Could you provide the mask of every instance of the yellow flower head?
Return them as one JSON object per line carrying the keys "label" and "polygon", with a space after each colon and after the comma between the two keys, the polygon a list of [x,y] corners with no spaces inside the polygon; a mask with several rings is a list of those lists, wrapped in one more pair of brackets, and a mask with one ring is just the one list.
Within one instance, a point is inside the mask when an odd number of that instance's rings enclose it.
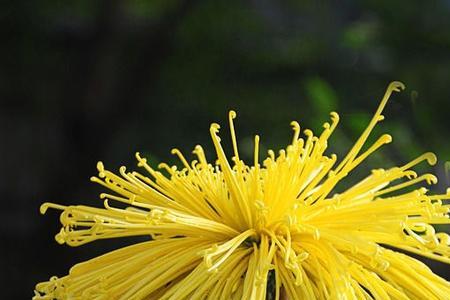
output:
{"label": "yellow flower head", "polygon": [[423,160],[435,165],[436,157],[429,152],[402,166],[375,170],[363,180],[346,190],[336,191],[335,186],[372,153],[392,140],[390,135],[383,135],[371,145],[365,146],[371,130],[384,118],[382,112],[392,92],[405,89],[401,82],[391,82],[372,120],[346,156],[337,163],[337,155],[325,155],[328,139],[337,125],[339,118],[334,112],[320,135],[315,136],[311,130],[302,130],[297,122],[291,122],[294,132],[292,142],[277,154],[270,150],[264,161],[259,158],[259,137],[255,136],[254,161],[248,165],[240,159],[233,122],[236,112],[230,111],[229,122],[234,155],[229,161],[221,145],[218,124],[211,124],[210,132],[217,155],[216,164],[208,163],[201,146],[196,146],[193,152],[197,158],[189,163],[177,148],[171,152],[178,156],[185,168],[181,169],[165,164],[158,165],[162,172],[155,170],[137,153],[138,166],[145,168],[146,175],[120,167],[120,176],[106,170],[100,161],[97,166],[99,174],[91,180],[108,188],[110,193],[100,194],[105,207],[68,206],[46,203],[40,207],[43,214],[49,207],[61,210],[62,229],[55,237],[59,243],[77,246],[99,239],[133,236],[150,236],[147,241],[116,250],[72,267],[68,275],[37,284],[34,299],[347,299],[450,299],[450,283],[436,275],[420,261],[392,249],[420,255],[450,264],[450,239],[446,233],[436,233],[433,224],[449,224],[449,205],[442,202],[450,198],[450,194],[428,195],[425,187],[410,188],[424,181],[432,185],[438,180],[431,174],[419,175],[411,169]]}

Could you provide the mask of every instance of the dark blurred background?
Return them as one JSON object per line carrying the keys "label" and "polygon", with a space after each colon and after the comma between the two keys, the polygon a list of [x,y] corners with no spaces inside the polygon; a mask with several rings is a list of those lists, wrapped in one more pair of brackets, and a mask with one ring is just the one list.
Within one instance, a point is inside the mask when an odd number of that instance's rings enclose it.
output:
{"label": "dark blurred background", "polygon": [[[298,120],[303,128],[320,129],[332,109],[340,112],[342,121],[331,142],[331,151],[341,154],[350,147],[369,120],[390,80],[401,80],[409,87],[403,93],[394,95],[385,112],[386,119],[375,133],[390,132],[395,142],[376,154],[361,169],[388,167],[406,162],[425,151],[433,151],[440,157],[437,166],[426,169],[440,176],[440,183],[431,189],[442,192],[449,185],[450,153],[449,109],[450,99],[450,1],[242,1],[232,0],[198,1],[187,0],[75,1],[3,1],[0,8],[0,144],[1,242],[1,265],[2,299],[26,299],[31,297],[35,283],[66,274],[71,265],[133,241],[127,240],[103,241],[77,248],[57,245],[52,236],[59,230],[58,213],[51,211],[44,217],[39,214],[39,205],[45,201],[102,205],[97,196],[102,189],[89,182],[89,177],[96,174],[95,164],[100,159],[114,171],[122,164],[135,168],[134,153],[141,150],[154,165],[161,161],[175,162],[169,150],[176,146],[187,154],[200,142],[212,153],[209,138],[209,123],[216,121],[225,125],[229,108],[237,110],[238,139],[244,157],[251,155],[253,133],[262,134],[262,150],[284,147],[291,139],[290,120]],[[428,262],[435,271],[449,278],[448,266]],[[228,140],[226,126],[223,127],[224,140]]]}

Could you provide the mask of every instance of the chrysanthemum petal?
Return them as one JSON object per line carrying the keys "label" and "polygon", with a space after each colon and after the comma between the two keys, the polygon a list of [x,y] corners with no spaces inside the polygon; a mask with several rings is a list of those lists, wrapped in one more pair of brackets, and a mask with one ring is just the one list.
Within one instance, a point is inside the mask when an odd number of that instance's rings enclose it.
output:
{"label": "chrysanthemum petal", "polygon": [[316,136],[309,128],[302,131],[298,122],[292,122],[293,135],[291,144],[277,154],[272,150],[268,150],[268,157],[261,160],[259,150],[260,137],[256,134],[253,161],[249,166],[240,158],[234,122],[237,114],[231,110],[228,117],[233,155],[228,159],[218,134],[220,126],[214,123],[209,129],[217,158],[216,164],[209,163],[201,146],[193,148],[196,159],[191,162],[176,148],[171,151],[181,160],[182,169],[162,163],[157,171],[137,152],[138,165],[149,174],[144,174],[121,167],[118,175],[106,169],[100,161],[97,166],[98,175],[91,180],[109,189],[109,193],[102,193],[103,207],[73,206],[45,203],[40,207],[43,214],[50,207],[61,211],[60,220],[63,226],[55,238],[58,242],[76,246],[100,239],[134,236],[147,236],[150,240],[123,248],[74,266],[67,276],[51,279],[36,286],[34,300],[55,299],[248,299],[252,300],[313,299],[401,299],[450,299],[450,283],[436,275],[426,265],[406,254],[415,254],[450,264],[450,236],[446,233],[436,231],[434,224],[450,224],[449,211],[450,188],[445,194],[430,195],[425,185],[436,184],[437,178],[432,174],[418,174],[412,169],[423,160],[434,166],[437,159],[433,153],[426,153],[403,165],[375,169],[365,178],[347,189],[339,190],[339,184],[373,153],[392,141],[390,134],[382,134],[372,145],[365,145],[375,126],[384,119],[382,112],[391,94],[405,88],[401,82],[393,82],[389,86],[374,116],[360,137],[341,161],[335,154],[325,155],[329,140],[339,121],[337,113],[331,113],[331,121],[324,124],[322,132]]}

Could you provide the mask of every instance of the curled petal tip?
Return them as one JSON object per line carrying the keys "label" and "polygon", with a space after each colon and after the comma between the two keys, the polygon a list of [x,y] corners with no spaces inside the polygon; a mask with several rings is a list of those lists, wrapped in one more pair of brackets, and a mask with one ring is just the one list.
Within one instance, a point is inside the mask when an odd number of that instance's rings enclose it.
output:
{"label": "curled petal tip", "polygon": [[109,200],[108,199],[104,199],[103,203],[105,208],[107,209],[111,209],[110,205],[109,204]]}
{"label": "curled petal tip", "polygon": [[103,165],[102,161],[98,161],[96,166],[98,171],[101,172],[105,171],[104,170],[104,163]]}
{"label": "curled petal tip", "polygon": [[40,206],[39,210],[41,214],[45,214],[49,207],[49,203],[44,203]]}
{"label": "curled petal tip", "polygon": [[291,121],[290,125],[291,125],[293,129],[299,129],[300,127],[299,123],[296,121]]}
{"label": "curled petal tip", "polygon": [[214,132],[218,132],[220,128],[220,125],[216,123],[212,123],[210,126],[210,130]]}
{"label": "curled petal tip", "polygon": [[52,203],[48,202],[44,202],[40,207],[40,209],[39,209],[41,214],[45,214],[48,209],[48,208],[52,208],[61,210],[65,210],[66,208],[66,206]]}
{"label": "curled petal tip", "polygon": [[231,119],[235,119],[237,115],[235,111],[234,110],[230,110],[229,112],[229,116]]}
{"label": "curled petal tip", "polygon": [[404,84],[402,82],[398,81],[394,81],[390,83],[388,87],[389,90],[399,92],[405,89],[406,88]]}
{"label": "curled petal tip", "polygon": [[435,175],[431,174],[428,174],[424,175],[426,182],[431,185],[432,184],[436,184],[438,182],[438,178]]}
{"label": "curled petal tip", "polygon": [[100,178],[104,178],[105,176],[105,172],[104,165],[100,160],[97,164],[98,175]]}
{"label": "curled petal tip", "polygon": [[55,239],[58,244],[64,244],[65,242],[64,233],[62,228],[61,232],[55,235]]}
{"label": "curled petal tip", "polygon": [[147,159],[146,158],[142,158],[142,157],[139,152],[136,152],[135,156],[138,162],[137,165],[138,167],[142,167],[146,165],[147,161]]}
{"label": "curled petal tip", "polygon": [[383,134],[382,137],[381,137],[384,143],[391,143],[393,139],[391,135],[387,134]]}
{"label": "curled petal tip", "polygon": [[418,177],[416,176],[418,176],[416,172],[411,170],[408,170],[404,172],[404,175],[409,179],[413,179]]}
{"label": "curled petal tip", "polygon": [[306,130],[305,128],[304,133],[307,137],[313,137],[314,135],[312,131],[313,130],[307,129]]}
{"label": "curled petal tip", "polygon": [[430,152],[429,152],[425,154],[427,156],[425,156],[428,163],[429,164],[432,166],[434,166],[437,162],[437,157],[434,153]]}
{"label": "curled petal tip", "polygon": [[334,122],[338,122],[340,118],[338,113],[334,112],[331,112],[330,115],[332,121]]}

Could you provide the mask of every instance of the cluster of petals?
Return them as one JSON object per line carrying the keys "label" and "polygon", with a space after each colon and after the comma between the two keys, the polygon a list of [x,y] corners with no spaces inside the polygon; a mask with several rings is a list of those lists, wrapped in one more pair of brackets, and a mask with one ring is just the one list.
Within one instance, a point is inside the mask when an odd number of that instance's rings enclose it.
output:
{"label": "cluster of petals", "polygon": [[190,162],[176,148],[171,152],[178,156],[183,165],[182,169],[162,163],[156,170],[139,153],[135,154],[139,165],[145,172],[128,171],[122,166],[117,175],[106,169],[100,161],[97,166],[99,175],[91,179],[110,190],[100,195],[104,207],[73,206],[45,203],[40,207],[43,214],[49,207],[61,210],[60,220],[63,226],[55,238],[59,243],[76,246],[102,239],[136,236],[147,236],[148,240],[110,252],[72,267],[68,275],[37,284],[34,299],[249,299],[253,300],[276,299],[450,299],[450,283],[432,272],[425,264],[407,254],[415,254],[450,264],[450,239],[446,233],[435,231],[434,224],[449,224],[449,193],[430,195],[423,185],[436,184],[437,178],[431,174],[418,174],[412,169],[421,162],[436,163],[435,155],[428,152],[401,166],[375,169],[361,181],[347,189],[336,186],[371,154],[393,139],[386,133],[367,146],[367,141],[376,124],[384,119],[382,112],[391,94],[404,88],[401,82],[391,82],[369,125],[345,156],[339,160],[335,154],[326,155],[328,140],[340,120],[338,114],[331,112],[331,120],[323,125],[323,130],[317,137],[310,129],[302,130],[297,122],[292,122],[293,134],[292,143],[277,153],[269,149],[267,158],[261,159],[259,152],[259,136],[255,136],[253,163],[247,164],[240,158],[234,126],[235,112],[231,111],[228,117],[234,154],[228,159],[221,144],[218,124],[211,124],[210,132],[217,157],[214,163],[209,163],[201,146],[196,146],[193,152],[196,158]]}

